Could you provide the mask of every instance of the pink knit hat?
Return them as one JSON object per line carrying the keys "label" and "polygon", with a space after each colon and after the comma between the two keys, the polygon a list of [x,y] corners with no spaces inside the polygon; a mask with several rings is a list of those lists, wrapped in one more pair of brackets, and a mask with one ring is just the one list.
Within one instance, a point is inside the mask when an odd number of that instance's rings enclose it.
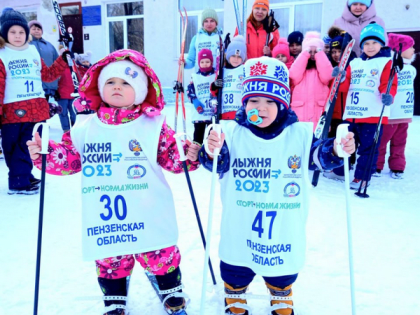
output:
{"label": "pink knit hat", "polygon": [[324,46],[324,43],[319,32],[313,31],[308,31],[305,35],[304,40],[303,38],[302,48],[304,51],[308,49],[310,46],[314,46],[322,50]]}
{"label": "pink knit hat", "polygon": [[411,36],[399,34],[392,33],[388,33],[388,45],[391,49],[395,50],[399,50],[399,45],[401,42],[402,46],[402,52],[414,46],[415,43],[413,38]]}
{"label": "pink knit hat", "polygon": [[213,65],[213,58],[212,51],[208,49],[203,49],[199,51],[198,56],[198,62],[199,64],[202,59],[210,59],[210,60]]}
{"label": "pink knit hat", "polygon": [[290,56],[289,43],[288,43],[286,38],[279,38],[278,43],[274,48],[272,52],[272,56],[275,57],[279,54],[283,54],[284,55],[289,59],[290,59]]}

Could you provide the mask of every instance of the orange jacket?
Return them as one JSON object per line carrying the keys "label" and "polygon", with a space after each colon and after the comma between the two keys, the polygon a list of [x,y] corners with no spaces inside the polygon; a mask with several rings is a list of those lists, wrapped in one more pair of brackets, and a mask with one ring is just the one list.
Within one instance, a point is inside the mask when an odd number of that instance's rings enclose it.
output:
{"label": "orange jacket", "polygon": [[[264,56],[263,51],[263,47],[266,46],[266,40],[267,34],[262,25],[256,30],[250,21],[247,24],[246,37],[247,55],[247,59],[256,58]],[[279,30],[277,30],[270,34],[269,46],[272,51],[277,44],[280,36]],[[234,36],[238,36],[238,30],[236,27]]]}

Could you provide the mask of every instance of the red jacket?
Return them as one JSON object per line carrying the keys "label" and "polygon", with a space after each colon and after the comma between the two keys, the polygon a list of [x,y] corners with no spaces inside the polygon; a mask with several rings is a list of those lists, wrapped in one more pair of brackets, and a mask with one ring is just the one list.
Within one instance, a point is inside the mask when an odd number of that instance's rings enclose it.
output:
{"label": "red jacket", "polygon": [[[386,93],[387,87],[392,65],[391,59],[386,65],[382,73],[380,81],[380,85],[378,89],[381,94]],[[339,92],[343,92],[347,93],[349,89],[350,85],[351,75],[351,66],[349,65],[346,72],[346,80],[340,85]],[[369,117],[371,118],[353,119],[346,119],[349,121],[356,123],[370,123],[375,124],[379,122],[379,117]],[[394,99],[397,92],[398,84],[398,78],[397,74],[394,78],[390,92]],[[383,117],[382,124],[388,124],[388,117]]]}
{"label": "red jacket", "polygon": [[[74,92],[74,88],[73,81],[71,75],[70,69],[71,68],[67,67],[62,74],[59,80],[58,85],[58,92],[60,96],[61,99],[72,99],[75,98],[70,95]],[[82,67],[84,66],[77,65],[79,83],[80,83],[85,73],[87,72],[88,68]]]}
{"label": "red jacket", "polygon": [[[256,30],[250,21],[247,24],[246,37],[247,55],[247,59],[256,58],[264,56],[263,51],[264,46],[266,46],[266,40],[267,34],[262,25]],[[277,29],[276,31],[270,34],[269,46],[272,51],[276,45],[280,37],[280,33]],[[238,36],[238,29],[236,28],[234,36]]]}
{"label": "red jacket", "polygon": [[[30,122],[38,122],[46,120],[50,118],[48,101],[44,98],[37,98],[5,104],[3,103],[4,99],[6,72],[3,62],[0,59],[0,117],[2,124]],[[41,72],[41,77],[42,81],[49,82],[56,80],[68,65],[66,64],[62,58],[57,58],[53,64],[48,68],[42,59],[41,60],[42,67]],[[21,118],[15,113],[24,111],[25,113]]]}

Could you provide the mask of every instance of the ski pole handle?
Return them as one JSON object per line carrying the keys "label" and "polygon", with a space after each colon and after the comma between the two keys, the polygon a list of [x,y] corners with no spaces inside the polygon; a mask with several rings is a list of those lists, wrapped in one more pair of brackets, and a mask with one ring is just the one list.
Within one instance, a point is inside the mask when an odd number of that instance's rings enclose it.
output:
{"label": "ski pole handle", "polygon": [[33,129],[32,136],[33,136],[33,140],[35,139],[35,135],[41,125],[42,127],[42,142],[41,151],[37,153],[42,154],[49,154],[48,150],[49,138],[49,129],[50,127],[48,123],[36,123]]}
{"label": "ski pole handle", "polygon": [[191,142],[192,142],[191,137],[185,133],[176,133],[174,137],[176,141],[176,142],[180,157],[180,161],[182,162],[187,160],[184,150],[183,144],[184,146],[183,139],[184,141],[188,140]]}
{"label": "ski pole handle", "polygon": [[347,158],[351,155],[349,154],[343,150],[343,144],[341,144],[341,140],[344,138],[345,139],[349,131],[348,130],[348,124],[342,124],[337,127],[336,136],[336,144],[337,142],[336,149],[337,155],[342,158]]}
{"label": "ski pole handle", "polygon": [[221,125],[215,123],[215,118],[213,115],[212,120],[212,124],[208,125],[205,130],[204,135],[204,143],[205,150],[209,155],[217,158],[217,157],[219,154],[220,150],[219,148],[215,148],[213,153],[209,150],[208,143],[208,137],[211,128],[217,132],[219,136],[221,133]]}

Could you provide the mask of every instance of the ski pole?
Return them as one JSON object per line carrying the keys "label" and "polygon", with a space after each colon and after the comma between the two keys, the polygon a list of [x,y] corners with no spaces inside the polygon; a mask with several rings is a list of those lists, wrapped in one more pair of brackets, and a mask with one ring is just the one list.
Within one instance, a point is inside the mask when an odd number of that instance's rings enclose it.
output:
{"label": "ski pole", "polygon": [[50,153],[48,152],[49,130],[49,125],[46,123],[38,123],[34,126],[33,133],[33,140],[39,127],[42,126],[42,134],[43,132],[42,141],[42,147],[40,152],[38,153],[42,155],[41,183],[40,202],[39,211],[38,232],[37,249],[36,272],[35,286],[34,303],[34,315],[38,314],[39,285],[40,275],[41,254],[43,221],[44,199],[45,187],[46,165],[46,155]]}
{"label": "ski pole", "polygon": [[[345,152],[339,144],[337,147],[337,152],[338,156],[343,158],[344,162],[345,182],[346,204],[347,223],[348,241],[349,263],[350,281],[351,297],[352,311],[352,315],[356,315],[355,287],[354,280],[353,255],[352,229],[351,217],[350,196],[350,184],[349,163],[349,159],[350,155]],[[340,143],[342,138],[345,138],[348,133],[348,124],[342,124],[338,126],[336,136],[336,141]]]}
{"label": "ski pole", "polygon": [[[209,259],[210,250],[211,246],[212,224],[214,204],[214,198],[216,186],[217,176],[217,171],[218,157],[221,149],[215,148],[213,153],[210,153],[208,146],[208,141],[205,140],[205,148],[207,152],[213,155],[212,177],[209,208],[207,230],[207,236],[206,234],[207,244],[205,253],[202,289],[201,298],[200,313],[201,315],[205,314],[205,301],[206,297],[207,285],[208,265],[207,262]],[[210,130],[211,126],[220,136],[221,134],[221,128],[220,124],[215,124],[215,117],[213,116],[212,120],[212,124],[207,127],[206,130]]]}
{"label": "ski pole", "polygon": [[[184,151],[182,142],[182,138],[187,137],[186,133],[181,133],[175,135],[176,142],[180,156],[180,161],[182,161],[184,172],[185,173],[194,209],[198,225],[204,249],[206,249],[206,242],[199,213],[193,189],[188,171],[188,168],[186,162],[186,157]],[[208,261],[210,272],[212,277],[213,285],[217,285],[213,270],[212,265],[210,257]]]}

